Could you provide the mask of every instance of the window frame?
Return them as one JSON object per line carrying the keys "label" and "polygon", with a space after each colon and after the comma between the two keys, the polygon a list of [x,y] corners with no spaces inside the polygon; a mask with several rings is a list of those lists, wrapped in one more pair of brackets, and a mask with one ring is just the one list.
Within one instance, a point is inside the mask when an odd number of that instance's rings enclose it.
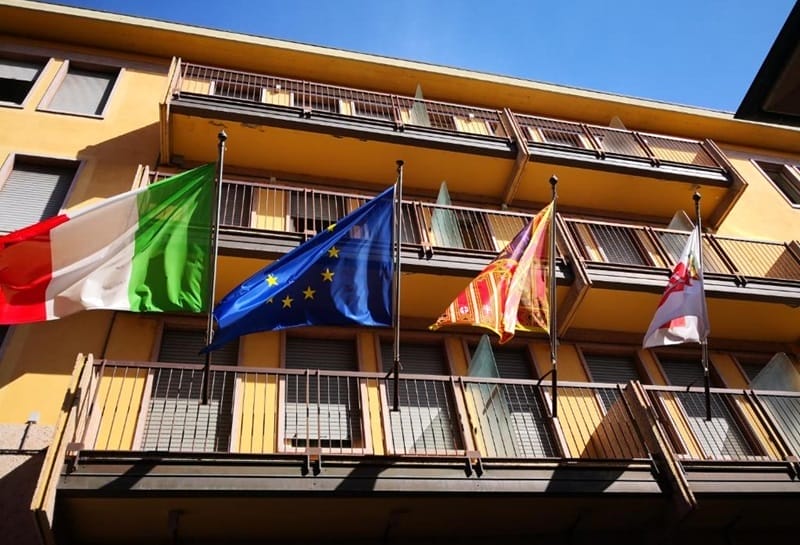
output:
{"label": "window frame", "polygon": [[[750,157],[750,161],[755,167],[793,209],[800,209],[800,163],[785,159],[774,157]],[[792,185],[793,189],[797,194],[797,203],[790,196],[770,174],[768,170],[762,165],[768,165],[777,167],[785,179]]]}
{"label": "window frame", "polygon": [[[54,215],[58,215],[64,213],[81,176],[85,165],[85,161],[66,157],[42,156],[13,152],[8,154],[4,161],[0,165],[0,199],[2,199],[2,193],[10,177],[14,171],[14,167],[20,160],[24,163],[40,166],[67,167],[74,167],[74,174],[67,188],[62,202]],[[15,229],[19,229],[43,220],[39,219],[29,224],[20,226]]]}
{"label": "window frame", "polygon": [[[120,85],[120,81],[125,73],[125,67],[117,64],[79,61],[64,59],[55,76],[50,83],[47,90],[37,106],[37,111],[94,119],[104,119],[109,113],[110,105],[114,98]],[[50,106],[64,83],[70,71],[70,66],[76,70],[91,71],[98,73],[114,74],[113,81],[107,91],[107,97],[99,114],[61,110]]]}
{"label": "window frame", "polygon": [[637,379],[640,383],[650,385],[655,384],[653,377],[642,360],[639,348],[634,346],[610,345],[591,343],[581,343],[575,345],[576,350],[585,375],[590,383],[601,383],[595,381],[588,363],[588,358],[595,355],[600,356],[631,358],[638,376]]}
{"label": "window frame", "polygon": [[[317,451],[322,453],[351,454],[370,454],[374,453],[368,389],[367,379],[357,376],[359,402],[362,409],[359,419],[362,435],[360,445],[351,443],[351,447],[335,446],[310,446],[292,445],[286,434],[287,384],[286,380],[287,374],[282,373],[278,375],[277,394],[277,421],[275,429],[277,453],[305,453],[309,451]],[[352,373],[361,373],[364,366],[363,358],[362,339],[356,330],[323,327],[314,329],[310,331],[304,331],[300,328],[296,328],[289,332],[285,331],[280,331],[280,351],[279,368],[286,370],[287,342],[288,337],[299,338],[349,341],[353,343],[356,360],[356,371],[348,371]]]}
{"label": "window frame", "polygon": [[27,107],[32,99],[35,91],[42,85],[43,75],[48,72],[51,65],[54,61],[53,58],[43,55],[37,55],[19,54],[6,51],[0,51],[0,58],[9,60],[28,61],[41,61],[42,65],[31,84],[23,100],[18,103],[4,100],[0,100],[0,107],[19,109],[23,109]]}

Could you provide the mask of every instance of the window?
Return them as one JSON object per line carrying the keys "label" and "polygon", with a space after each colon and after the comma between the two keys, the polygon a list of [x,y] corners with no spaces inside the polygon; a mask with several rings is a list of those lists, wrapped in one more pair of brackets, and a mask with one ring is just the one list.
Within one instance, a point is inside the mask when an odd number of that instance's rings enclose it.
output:
{"label": "window", "polygon": [[291,200],[289,209],[294,231],[301,233],[313,234],[320,232],[336,222],[346,214],[347,207],[346,198],[342,196],[308,192],[310,193],[292,193],[288,195]]}
{"label": "window", "polygon": [[393,105],[372,101],[355,101],[353,104],[353,111],[354,115],[362,117],[391,121],[395,121],[395,111]]}
{"label": "window", "polygon": [[[312,371],[306,374],[285,374],[284,385],[285,391],[284,436],[285,445],[291,447],[351,448],[363,445],[362,406],[358,378],[353,376],[319,375]],[[285,368],[292,369],[357,372],[359,367],[355,341],[351,339],[317,339],[291,336],[286,339]]]}
{"label": "window", "polygon": [[[478,419],[481,437],[488,457],[513,458],[543,458],[556,456],[558,450],[549,423],[540,388],[533,384],[480,382],[466,382],[471,401],[475,404],[475,414]],[[492,349],[499,376],[504,379],[525,380],[533,380],[533,375],[526,348],[500,346],[496,346]],[[474,354],[476,347],[472,346],[470,351]]]}
{"label": "window", "polygon": [[792,165],[762,161],[754,161],[760,168],[786,198],[794,205],[800,206],[800,170],[796,165]]}
{"label": "window", "polygon": [[0,102],[6,102],[19,105],[22,105],[33,87],[44,66],[45,62],[36,60],[4,59],[0,59]]}
{"label": "window", "polygon": [[55,215],[60,211],[77,171],[77,164],[72,162],[52,162],[17,157],[13,159],[13,166],[5,179],[0,179],[0,233],[13,231]]}
{"label": "window", "polygon": [[252,222],[252,209],[254,186],[241,183],[223,183],[222,189],[221,226],[244,227],[250,227]]}
{"label": "window", "polygon": [[649,261],[643,255],[641,240],[634,229],[624,226],[597,223],[599,224],[587,224],[603,257],[605,262],[633,265],[649,265]]}
{"label": "window", "polygon": [[[584,354],[584,360],[588,369],[591,381],[596,383],[625,384],[631,381],[640,379],[635,356],[630,355]],[[597,394],[607,413],[611,410],[619,397],[617,389],[597,389]]]}
{"label": "window", "polygon": [[[546,143],[576,148],[585,148],[583,136],[580,133],[572,131],[559,129],[550,129],[540,128],[538,130],[542,140]],[[531,131],[538,129],[531,128]]]}
{"label": "window", "polygon": [[[148,410],[142,435],[142,450],[178,452],[223,452],[229,449],[232,424],[232,414],[235,373],[228,371],[211,371],[210,376],[210,396],[207,404],[202,404],[204,370],[195,366],[184,368],[162,368],[154,371]],[[205,345],[205,332],[200,330],[172,328],[167,327],[163,331],[158,359],[161,363],[205,363],[205,356],[198,353]],[[238,342],[232,342],[212,353],[212,364],[236,366],[238,357]]]}
{"label": "window", "polygon": [[[390,452],[398,454],[445,454],[461,447],[461,439],[456,427],[455,407],[449,380],[436,379],[449,374],[443,346],[437,343],[402,343],[400,350],[402,369],[400,374],[399,395],[400,411],[389,411],[391,429],[388,439]],[[393,341],[385,340],[380,343],[383,370],[388,373],[393,367]],[[391,406],[392,391],[387,391],[387,405]],[[431,375],[430,379],[419,377],[410,379],[409,375]],[[387,390],[395,386],[390,381],[386,384]]]}
{"label": "window", "polygon": [[265,90],[263,86],[253,83],[245,81],[230,81],[214,80],[212,83],[212,89],[211,94],[217,96],[259,102],[264,101],[265,95]]}
{"label": "window", "polygon": [[48,110],[94,116],[102,116],[118,75],[118,71],[104,70],[79,67],[69,63],[66,73],[52,97],[44,108]]}

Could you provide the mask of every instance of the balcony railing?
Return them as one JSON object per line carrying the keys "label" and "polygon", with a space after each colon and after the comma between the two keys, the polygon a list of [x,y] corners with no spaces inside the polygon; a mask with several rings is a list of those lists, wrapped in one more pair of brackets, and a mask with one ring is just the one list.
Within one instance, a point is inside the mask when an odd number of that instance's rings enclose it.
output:
{"label": "balcony railing", "polygon": [[325,115],[336,115],[386,123],[399,129],[406,125],[432,130],[508,140],[508,132],[500,112],[495,110],[325,84],[223,69],[186,63],[181,63],[180,77],[173,89],[173,94],[210,96],[247,103],[256,103],[275,107],[294,108],[306,116]]}
{"label": "balcony railing", "polygon": [[[688,237],[687,232],[639,226],[572,219],[566,219],[567,235],[579,252],[578,259],[586,262],[649,268],[670,268],[679,259]],[[703,234],[703,265],[706,273],[734,276],[739,284],[746,284],[748,279],[756,278],[786,281],[800,281],[800,259],[788,244]]]}
{"label": "balcony railing", "polygon": [[[647,386],[646,411],[632,411],[625,390],[635,385],[559,383],[559,419],[550,418],[550,385],[539,385],[536,381],[424,375],[402,375],[399,385],[399,411],[391,410],[394,384],[381,374],[212,366],[209,403],[201,404],[202,365],[102,361],[94,364],[84,380],[67,440],[82,450],[145,453],[266,455],[316,451],[324,454],[410,456],[468,456],[501,460],[644,460],[655,453],[649,452],[641,432],[654,424],[661,428],[678,460],[749,463],[791,463],[800,451],[800,394],[711,389],[711,420],[706,419],[704,392],[699,388]],[[649,415],[659,414],[658,425]]]}
{"label": "balcony railing", "polygon": [[562,384],[559,393],[560,422],[549,418],[549,393],[536,382],[425,375],[402,375],[399,385],[399,411],[391,411],[394,385],[381,374],[294,370],[211,367],[209,403],[201,404],[203,369],[196,365],[102,361],[95,364],[81,400],[74,440],[85,450],[184,453],[302,453],[313,447],[330,454],[364,455],[382,453],[395,456],[463,456],[476,451],[482,458],[523,459],[643,459],[648,456],[621,395],[622,386],[575,384]]}
{"label": "balcony railing", "polygon": [[647,163],[653,166],[668,165],[680,165],[722,172],[723,168],[705,148],[703,142],[661,135],[631,131],[519,114],[515,114],[515,119],[522,129],[530,148],[551,149],[566,149],[585,153],[598,157],[621,157]]}
{"label": "balcony railing", "polygon": [[[222,227],[226,228],[265,231],[278,235],[292,234],[308,237],[325,228],[367,201],[369,196],[296,188],[282,185],[227,181],[223,187]],[[533,216],[524,213],[445,205],[415,201],[405,201],[403,207],[403,244],[431,252],[465,252],[478,255],[495,256]],[[576,253],[574,259],[583,263],[593,263],[630,268],[657,269],[671,268],[679,258],[688,238],[687,232],[642,226],[565,218],[566,231],[559,235],[559,252],[563,257],[571,247]],[[800,282],[800,253],[789,244],[705,234],[703,238],[704,269],[707,274],[725,275],[740,285],[746,285],[749,279],[768,279],[780,282]]]}
{"label": "balcony railing", "polygon": [[533,149],[552,149],[587,155],[599,159],[614,157],[637,161],[656,167],[671,165],[724,174],[725,166],[716,160],[701,141],[571,122],[515,113],[508,117],[498,110],[431,100],[239,71],[181,62],[172,85],[172,96],[212,96],[216,99],[270,108],[293,109],[305,117],[336,116],[386,124],[396,129],[406,127],[460,136],[509,141],[514,132],[508,124],[515,123],[519,126],[529,147]]}

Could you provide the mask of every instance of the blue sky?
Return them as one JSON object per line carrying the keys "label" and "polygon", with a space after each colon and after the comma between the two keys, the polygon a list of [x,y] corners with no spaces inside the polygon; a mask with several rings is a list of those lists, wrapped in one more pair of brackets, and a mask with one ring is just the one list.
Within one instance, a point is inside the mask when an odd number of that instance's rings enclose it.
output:
{"label": "blue sky", "polygon": [[794,0],[453,0],[317,0],[226,0],[213,2],[206,0],[62,0],[58,3],[289,40],[519,77],[538,81],[732,112],[737,108],[794,4]]}

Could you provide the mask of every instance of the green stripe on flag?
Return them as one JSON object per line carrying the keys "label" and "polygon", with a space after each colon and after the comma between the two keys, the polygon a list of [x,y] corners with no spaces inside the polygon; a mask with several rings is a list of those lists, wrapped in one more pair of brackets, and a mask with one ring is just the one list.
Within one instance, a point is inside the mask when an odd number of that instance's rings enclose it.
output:
{"label": "green stripe on flag", "polygon": [[214,165],[210,164],[186,172],[152,185],[138,196],[139,222],[135,237],[135,246],[129,291],[130,310],[139,312],[154,311],[180,311],[199,312],[207,310],[208,303],[209,256],[211,248],[212,200],[214,192]]}

